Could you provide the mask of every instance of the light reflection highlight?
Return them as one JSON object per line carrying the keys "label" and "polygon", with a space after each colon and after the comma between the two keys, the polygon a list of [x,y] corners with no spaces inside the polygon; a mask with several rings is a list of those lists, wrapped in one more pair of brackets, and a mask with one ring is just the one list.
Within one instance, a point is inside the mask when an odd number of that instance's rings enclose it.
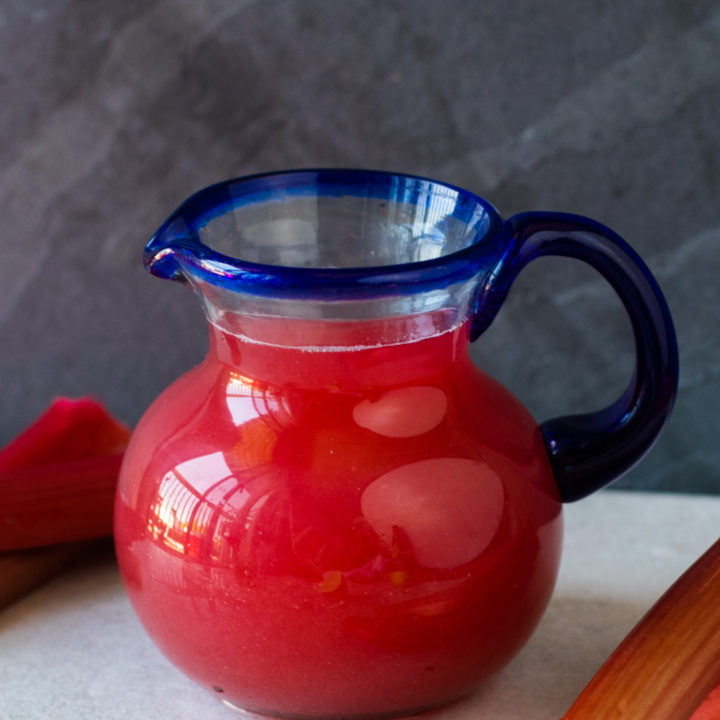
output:
{"label": "light reflection highlight", "polygon": [[185,459],[162,476],[148,514],[147,530],[153,541],[172,553],[222,566],[228,566],[248,552],[254,539],[256,520],[273,492],[271,464],[280,433],[292,422],[291,413],[279,396],[253,380],[236,373],[230,373],[225,387],[224,400],[237,435],[228,449]]}

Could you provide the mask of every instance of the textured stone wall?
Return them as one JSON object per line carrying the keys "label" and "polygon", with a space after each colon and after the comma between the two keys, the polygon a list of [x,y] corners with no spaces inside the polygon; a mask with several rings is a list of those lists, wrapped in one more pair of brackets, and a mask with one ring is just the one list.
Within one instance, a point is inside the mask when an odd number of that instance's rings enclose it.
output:
{"label": "textured stone wall", "polygon": [[[41,410],[53,394],[95,394],[131,423],[166,384],[202,357],[206,340],[204,321],[192,293],[149,277],[140,266],[145,239],[184,197],[210,182],[254,172],[302,166],[360,166],[418,173],[461,185],[488,197],[504,215],[531,209],[567,210],[592,216],[619,231],[645,258],[664,289],[676,321],[681,351],[681,390],[673,419],[651,454],[620,483],[631,487],[715,492],[720,489],[720,443],[717,439],[720,399],[720,52],[720,7],[715,0],[609,0],[579,3],[568,0],[201,0],[3,0],[0,7],[0,359],[3,394],[0,441],[6,441]],[[540,420],[561,413],[594,409],[615,399],[630,377],[633,353],[627,320],[609,288],[587,268],[571,261],[546,259],[524,270],[497,322],[472,349],[477,362],[517,392]]]}

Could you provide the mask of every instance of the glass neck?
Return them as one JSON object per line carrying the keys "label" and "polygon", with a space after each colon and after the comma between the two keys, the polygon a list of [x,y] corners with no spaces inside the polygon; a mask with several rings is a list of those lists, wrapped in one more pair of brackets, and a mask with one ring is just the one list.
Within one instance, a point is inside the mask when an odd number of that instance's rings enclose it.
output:
{"label": "glass neck", "polygon": [[275,347],[293,348],[311,352],[327,352],[365,349],[404,344],[443,335],[464,325],[470,317],[477,284],[473,279],[444,288],[417,293],[349,301],[333,300],[331,291],[322,299],[311,298],[295,300],[256,296],[207,285],[193,285],[202,300],[206,316],[211,326],[246,343]]}
{"label": "glass neck", "polygon": [[[265,339],[277,339],[283,342],[260,342],[229,332],[211,324],[209,361],[224,364],[229,374],[243,380],[308,389],[330,389],[334,392],[367,392],[368,388],[379,389],[407,383],[431,383],[462,361],[470,362],[468,349],[470,322],[439,332],[429,332],[429,326],[434,323],[437,329],[439,317],[406,318],[389,322],[356,321],[329,325],[324,329],[315,321],[284,320],[273,319],[268,322],[273,328],[272,333],[266,325],[261,333]],[[403,333],[406,339],[402,342],[375,342],[392,332],[396,337]],[[309,335],[315,334],[313,345],[300,345]]]}

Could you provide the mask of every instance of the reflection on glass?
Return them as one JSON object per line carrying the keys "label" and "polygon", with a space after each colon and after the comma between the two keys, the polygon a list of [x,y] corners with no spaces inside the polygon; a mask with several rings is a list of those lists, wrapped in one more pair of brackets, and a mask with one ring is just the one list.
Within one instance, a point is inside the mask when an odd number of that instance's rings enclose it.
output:
{"label": "reflection on glass", "polygon": [[154,540],[162,542],[168,549],[190,557],[201,557],[222,562],[230,559],[223,557],[222,535],[218,536],[217,531],[225,522],[234,522],[235,511],[249,500],[250,495],[238,482],[226,464],[222,453],[218,452],[183,462],[163,477],[158,488],[157,497],[150,514],[148,528]]}
{"label": "reflection on glass", "polygon": [[402,531],[416,563],[427,568],[450,569],[472,561],[489,546],[499,529],[502,520],[505,495],[502,481],[496,472],[484,462],[455,458],[434,458],[400,466],[376,479],[364,490],[361,500],[362,512],[372,528],[389,544]]}
{"label": "reflection on glass", "polygon": [[282,428],[290,422],[290,414],[280,399],[255,381],[232,372],[225,387],[225,401],[233,424],[237,429],[237,441],[227,449],[183,460],[162,477],[149,513],[147,528],[153,540],[172,552],[221,566],[229,566],[249,548],[258,514],[272,493],[272,485],[262,479],[268,477],[267,468]]}

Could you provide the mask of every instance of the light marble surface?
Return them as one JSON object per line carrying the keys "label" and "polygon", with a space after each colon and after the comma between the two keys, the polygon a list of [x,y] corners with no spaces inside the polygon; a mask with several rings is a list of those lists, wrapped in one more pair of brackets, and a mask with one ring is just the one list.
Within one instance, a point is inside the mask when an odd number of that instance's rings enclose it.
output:
{"label": "light marble surface", "polygon": [[[720,529],[720,498],[604,491],[566,508],[566,533],[564,557],[554,598],[536,634],[511,664],[473,696],[452,707],[429,715],[429,720],[557,720],[621,639],[683,570],[717,539]],[[138,720],[198,720],[229,720],[237,715],[175,670],[152,645],[135,618],[125,596],[112,558],[109,554],[59,578],[0,615],[0,719],[5,720]]]}

